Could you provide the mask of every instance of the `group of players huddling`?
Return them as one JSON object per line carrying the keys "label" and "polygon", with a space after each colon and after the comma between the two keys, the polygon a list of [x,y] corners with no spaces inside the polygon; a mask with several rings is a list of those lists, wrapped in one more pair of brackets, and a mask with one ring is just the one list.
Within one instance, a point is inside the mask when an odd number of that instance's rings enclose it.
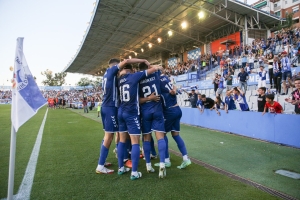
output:
{"label": "group of players huddling", "polygon": [[[143,176],[138,170],[138,165],[140,157],[140,138],[141,132],[143,139],[143,148],[146,164],[147,172],[154,172],[150,159],[151,144],[150,144],[152,132],[154,132],[157,140],[160,162],[154,166],[159,166],[159,178],[164,178],[166,175],[166,167],[171,167],[171,164],[168,149],[168,140],[166,133],[171,132],[172,136],[176,143],[183,157],[183,163],[176,168],[182,169],[187,167],[191,162],[187,155],[187,151],[183,139],[179,136],[180,128],[180,121],[182,114],[181,110],[177,103],[176,96],[176,88],[171,83],[168,76],[163,75],[163,67],[156,65],[151,65],[147,60],[139,59],[129,59],[121,62],[117,59],[110,59],[109,66],[103,77],[103,82],[102,86],[104,91],[101,113],[102,121],[105,134],[100,150],[100,156],[96,170],[96,173],[103,174],[111,174],[115,170],[107,169],[106,160],[113,139],[114,133],[119,132],[119,141],[117,145],[118,169],[118,174],[121,175],[131,170],[128,168],[124,167],[124,159],[126,159],[128,138],[130,138],[131,144],[131,151],[132,169],[130,179],[135,180]],[[139,63],[139,71],[134,73],[132,64]]]}

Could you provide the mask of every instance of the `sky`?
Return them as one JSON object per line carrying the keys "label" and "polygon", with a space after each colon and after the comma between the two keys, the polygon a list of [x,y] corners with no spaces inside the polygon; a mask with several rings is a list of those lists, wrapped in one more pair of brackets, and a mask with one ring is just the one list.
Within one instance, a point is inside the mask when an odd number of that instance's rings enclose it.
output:
{"label": "sky", "polygon": [[[66,66],[70,60],[75,54],[83,38],[84,32],[87,28],[92,15],[94,7],[93,3],[97,0],[46,0],[0,0],[0,89],[2,85],[8,86],[11,85],[12,72],[8,68],[14,65],[14,61],[16,44],[17,37],[24,37],[24,44],[23,49],[29,67],[33,76],[36,76],[38,85],[42,85],[41,82],[44,78],[40,73],[48,69],[54,72],[61,72]],[[66,85],[75,85],[83,75],[67,73],[66,81]]]}
{"label": "sky", "polygon": [[[84,32],[87,30],[88,24],[91,18],[95,0],[19,0],[0,0],[0,89],[2,85],[7,86],[11,85],[12,72],[8,68],[14,65],[14,61],[16,44],[17,37],[24,37],[24,44],[23,48],[26,59],[32,74],[37,78],[37,82],[41,87],[44,77],[40,73],[48,69],[55,73],[60,72],[66,67],[68,63],[75,54],[83,38]],[[68,73],[65,85],[75,85],[83,75]],[[248,0],[247,3],[251,4],[257,1],[256,0]]]}

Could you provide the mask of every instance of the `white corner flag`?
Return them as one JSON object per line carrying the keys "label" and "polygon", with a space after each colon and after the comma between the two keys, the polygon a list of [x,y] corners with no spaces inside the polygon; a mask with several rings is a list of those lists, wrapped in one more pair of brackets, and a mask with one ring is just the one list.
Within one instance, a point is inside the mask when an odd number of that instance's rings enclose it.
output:
{"label": "white corner flag", "polygon": [[21,126],[32,117],[34,116],[41,107],[47,103],[46,99],[42,95],[30,71],[25,58],[23,51],[23,38],[18,37],[17,40],[14,69],[13,78],[12,95],[11,118],[12,123],[11,132],[10,156],[9,169],[8,192],[8,198],[9,200],[13,198],[14,175],[15,163],[16,137],[16,133]]}
{"label": "white corner flag", "polygon": [[38,109],[45,105],[47,101],[46,100],[41,93],[30,71],[25,58],[23,51],[23,38],[18,38],[17,41],[15,60],[13,78],[12,97],[12,101],[11,118],[12,124],[16,132],[17,132],[20,126],[21,126],[28,120],[37,113]]}

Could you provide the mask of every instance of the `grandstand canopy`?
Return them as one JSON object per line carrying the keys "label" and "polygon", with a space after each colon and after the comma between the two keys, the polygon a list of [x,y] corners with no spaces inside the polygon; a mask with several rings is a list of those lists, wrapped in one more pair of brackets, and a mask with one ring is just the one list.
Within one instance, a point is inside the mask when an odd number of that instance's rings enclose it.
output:
{"label": "grandstand canopy", "polygon": [[[76,54],[64,70],[65,72],[81,73],[95,75],[102,75],[107,67],[107,63],[110,58],[130,58],[128,56],[149,59],[151,63],[162,58],[162,52],[169,56],[189,50],[230,34],[245,29],[245,23],[248,24],[248,29],[256,29],[265,30],[270,29],[280,22],[280,18],[274,16],[238,1],[230,0],[208,0],[204,1],[192,0],[98,0],[95,5],[93,16],[89,25],[88,30],[83,39],[83,41]],[[182,28],[182,22],[186,22],[187,28]],[[148,48],[150,43],[153,48]],[[161,43],[157,42],[160,37]]]}

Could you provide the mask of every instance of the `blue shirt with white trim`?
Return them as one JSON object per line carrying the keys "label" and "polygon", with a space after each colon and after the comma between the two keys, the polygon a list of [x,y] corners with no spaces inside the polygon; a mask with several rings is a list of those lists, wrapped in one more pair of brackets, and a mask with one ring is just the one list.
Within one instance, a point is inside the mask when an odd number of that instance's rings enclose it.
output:
{"label": "blue shirt with white trim", "polygon": [[138,94],[139,88],[139,81],[147,77],[147,70],[139,72],[133,74],[129,73],[124,75],[119,78],[120,101],[121,99],[119,108],[120,109],[124,112],[130,113],[139,114],[139,98]]}
{"label": "blue shirt with white trim", "polygon": [[107,69],[103,77],[102,87],[103,91],[103,98],[102,107],[117,107],[118,100],[117,81],[117,77],[116,77],[119,70],[119,66],[117,65],[116,65],[109,68]]}
{"label": "blue shirt with white trim", "polygon": [[[149,75],[144,79],[142,79],[139,83],[139,97],[141,98],[145,98],[151,95],[151,94],[155,92],[155,93],[158,97],[161,93],[160,84],[160,75],[161,73],[162,72],[158,71],[154,73]],[[159,102],[153,101],[149,101],[140,105],[141,111],[142,112],[153,113],[159,111],[161,111],[162,107],[162,105],[160,101]]]}

